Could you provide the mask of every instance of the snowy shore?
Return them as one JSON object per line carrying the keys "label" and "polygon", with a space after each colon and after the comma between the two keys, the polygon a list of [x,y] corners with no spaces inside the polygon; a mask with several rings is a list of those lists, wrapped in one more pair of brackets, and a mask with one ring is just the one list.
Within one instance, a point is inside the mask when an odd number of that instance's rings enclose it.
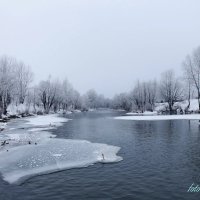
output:
{"label": "snowy shore", "polygon": [[47,131],[53,129],[69,121],[69,119],[61,117],[58,115],[55,114],[51,115],[47,115],[31,117],[24,119],[18,119],[8,123],[6,129],[0,133],[0,139],[1,143],[0,150],[0,172],[4,180],[10,183],[16,183],[24,180],[31,176],[39,174],[44,174],[65,169],[68,169],[80,167],[86,167],[98,162],[107,163],[117,162],[123,159],[116,155],[120,149],[120,147],[97,143],[92,143],[85,140],[74,140],[57,138],[51,132]]}
{"label": "snowy shore", "polygon": [[200,120],[200,114],[189,114],[187,115],[156,115],[148,116],[150,115],[146,116],[123,116],[115,117],[115,119],[122,120],[127,120],[144,121],[148,121],[165,120]]}
{"label": "snowy shore", "polygon": [[145,113],[140,113],[132,112],[126,113],[126,115],[139,116],[148,116],[157,115],[157,112],[156,111],[152,112],[148,111],[143,112]]}

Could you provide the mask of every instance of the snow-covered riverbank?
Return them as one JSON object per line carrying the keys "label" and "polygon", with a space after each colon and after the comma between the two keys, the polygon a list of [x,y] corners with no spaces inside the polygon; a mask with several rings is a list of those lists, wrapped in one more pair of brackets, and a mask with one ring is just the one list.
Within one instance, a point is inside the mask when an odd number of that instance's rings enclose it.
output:
{"label": "snow-covered riverbank", "polygon": [[143,121],[147,121],[164,120],[200,120],[200,114],[189,114],[187,115],[156,115],[148,116],[150,115],[146,116],[123,116],[115,117],[115,119],[122,120],[128,120]]}
{"label": "snow-covered riverbank", "polygon": [[63,169],[67,169],[81,167],[85,167],[93,164],[99,162],[107,163],[120,161],[122,158],[116,155],[121,148],[105,144],[93,143],[83,140],[57,139],[57,137],[47,130],[54,129],[70,120],[55,114],[56,115],[48,115],[31,117],[24,119],[18,119],[8,123],[7,127],[0,135],[1,144],[0,153],[0,171],[4,180],[10,183],[14,183],[20,180],[23,180],[30,176],[38,174],[42,174],[54,171],[58,171]]}
{"label": "snow-covered riverbank", "polygon": [[146,111],[142,113],[130,112],[126,113],[126,115],[135,116],[150,116],[159,114],[155,111],[153,112],[147,111]]}

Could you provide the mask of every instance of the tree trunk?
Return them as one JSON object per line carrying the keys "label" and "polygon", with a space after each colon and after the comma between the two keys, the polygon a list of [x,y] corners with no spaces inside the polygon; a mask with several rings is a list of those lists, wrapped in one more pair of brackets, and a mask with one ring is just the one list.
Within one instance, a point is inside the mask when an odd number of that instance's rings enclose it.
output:
{"label": "tree trunk", "polygon": [[198,101],[199,111],[197,112],[200,112],[200,91],[198,89]]}
{"label": "tree trunk", "polygon": [[169,106],[169,110],[171,116],[172,113],[172,105],[170,101]]}

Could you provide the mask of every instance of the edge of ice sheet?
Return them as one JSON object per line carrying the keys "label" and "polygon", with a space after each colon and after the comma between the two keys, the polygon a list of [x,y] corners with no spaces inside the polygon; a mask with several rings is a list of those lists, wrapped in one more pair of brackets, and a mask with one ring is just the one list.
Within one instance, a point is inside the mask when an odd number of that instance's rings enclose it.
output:
{"label": "edge of ice sheet", "polygon": [[66,169],[86,167],[93,164],[99,162],[104,163],[108,163],[119,162],[123,158],[117,155],[121,147],[98,143],[92,143],[88,141],[84,140],[58,139],[48,139],[42,143],[38,145],[27,145],[15,147],[9,150],[9,152],[5,151],[0,152],[0,171],[2,175],[4,180],[10,183],[16,183],[20,181],[24,180],[35,175],[44,174],[51,172],[60,171]]}
{"label": "edge of ice sheet", "polygon": [[114,117],[114,119],[123,120],[127,120],[144,121],[148,121],[165,120],[200,120],[200,114],[188,114],[186,115],[162,115],[146,116],[122,116]]}
{"label": "edge of ice sheet", "polygon": [[[57,114],[53,114],[49,115],[45,115],[29,117],[23,120],[22,124],[18,127],[13,128],[12,125],[10,129],[9,124],[8,125],[8,129],[6,129],[1,133],[0,138],[1,141],[8,141],[8,143],[4,146],[0,146],[0,152],[4,149],[10,150],[8,149],[13,148],[16,146],[26,145],[30,143],[35,143],[42,142],[46,139],[55,137],[57,136],[48,131],[57,128],[55,127],[62,126],[62,123],[69,121],[69,119],[62,117],[61,117]],[[17,121],[20,123],[21,120]]]}
{"label": "edge of ice sheet", "polygon": [[65,118],[61,117],[60,118],[58,114],[51,114],[47,115],[42,115],[34,117],[30,117],[25,120],[27,121],[26,124],[27,124],[35,126],[61,126],[62,124],[63,123],[69,121],[70,119]]}

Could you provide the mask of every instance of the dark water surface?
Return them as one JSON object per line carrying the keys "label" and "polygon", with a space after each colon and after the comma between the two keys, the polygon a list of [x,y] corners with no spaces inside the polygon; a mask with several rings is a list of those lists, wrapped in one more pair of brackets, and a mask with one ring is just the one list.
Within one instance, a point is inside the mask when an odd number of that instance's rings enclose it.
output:
{"label": "dark water surface", "polygon": [[191,183],[200,184],[200,127],[198,121],[181,120],[169,121],[136,121],[114,120],[113,117],[122,114],[118,112],[100,111],[101,112],[78,113],[67,116],[73,119],[57,129],[51,131],[60,138],[83,139],[93,142],[97,142],[120,146],[121,148],[119,155],[123,157],[123,161],[112,164],[96,164],[86,168],[72,169],[35,177],[31,178],[20,185],[11,185],[0,179],[0,200],[25,200],[29,199],[40,200],[73,199],[77,200],[86,199],[123,199],[152,200],[161,199],[165,200],[178,199],[200,199],[200,193],[188,193],[187,191]]}

